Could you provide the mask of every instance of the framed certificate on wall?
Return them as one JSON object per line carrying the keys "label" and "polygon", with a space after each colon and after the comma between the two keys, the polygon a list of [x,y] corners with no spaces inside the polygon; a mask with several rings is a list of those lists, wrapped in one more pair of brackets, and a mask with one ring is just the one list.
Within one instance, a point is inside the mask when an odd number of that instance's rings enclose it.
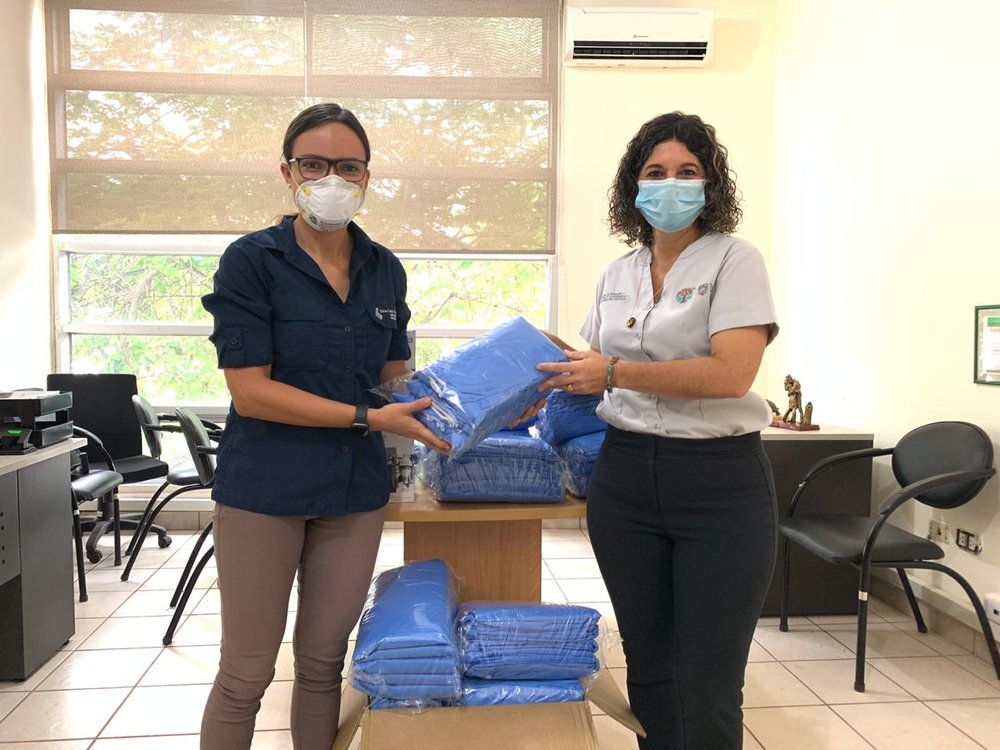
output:
{"label": "framed certificate on wall", "polygon": [[975,330],[974,383],[1000,385],[1000,305],[975,306]]}

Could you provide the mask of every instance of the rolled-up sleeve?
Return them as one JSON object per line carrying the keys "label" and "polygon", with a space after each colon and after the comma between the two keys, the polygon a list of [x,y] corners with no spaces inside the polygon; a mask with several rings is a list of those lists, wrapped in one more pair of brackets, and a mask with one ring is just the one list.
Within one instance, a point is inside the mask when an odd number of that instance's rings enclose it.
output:
{"label": "rolled-up sleeve", "polygon": [[214,317],[214,329],[209,339],[216,345],[219,368],[239,368],[271,364],[273,360],[272,331],[272,312],[261,259],[253,257],[256,249],[237,242],[230,246],[222,255],[218,269],[214,277],[213,292],[202,297],[203,306]]}

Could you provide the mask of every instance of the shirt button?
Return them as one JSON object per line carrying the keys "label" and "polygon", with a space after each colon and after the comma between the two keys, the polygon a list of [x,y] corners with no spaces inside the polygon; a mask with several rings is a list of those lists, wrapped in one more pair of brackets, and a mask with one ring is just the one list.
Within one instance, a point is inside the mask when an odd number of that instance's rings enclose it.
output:
{"label": "shirt button", "polygon": [[351,326],[347,325],[348,326],[344,326],[344,331],[348,333],[350,333],[352,329],[351,330]]}
{"label": "shirt button", "polygon": [[231,337],[229,340],[229,345],[232,346],[237,346],[239,343],[239,339],[236,337]]}
{"label": "shirt button", "polygon": [[660,424],[655,424],[654,427],[657,430],[662,430],[662,425]]}
{"label": "shirt button", "polygon": [[345,373],[349,373],[351,372],[351,368],[350,365],[345,365],[343,369],[343,370]]}
{"label": "shirt button", "polygon": [[351,452],[349,447],[345,445],[346,446],[342,446],[342,452],[347,453]]}

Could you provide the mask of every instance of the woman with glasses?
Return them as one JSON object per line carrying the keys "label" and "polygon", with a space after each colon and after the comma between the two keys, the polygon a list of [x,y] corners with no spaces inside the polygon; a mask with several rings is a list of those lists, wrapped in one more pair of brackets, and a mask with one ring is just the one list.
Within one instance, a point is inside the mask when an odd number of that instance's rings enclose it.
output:
{"label": "woman with glasses", "polygon": [[760,430],[771,421],[766,400],[750,391],[766,346],[778,332],[767,274],[759,251],[731,234],[742,217],[735,182],[714,129],[696,116],[675,112],[647,121],[627,146],[611,190],[610,229],[635,249],[610,263],[600,279],[592,309],[580,333],[592,349],[570,353],[573,362],[539,365],[556,375],[540,386],[604,396],[597,413],[610,424],[589,485],[587,517],[591,542],[617,618],[625,652],[629,702],[648,735],[638,743],[641,750],[735,750],[742,747],[742,683],[752,637],[771,578],[775,558],[776,509],[770,464],[762,449]]}
{"label": "woman with glasses", "polygon": [[285,133],[280,171],[299,211],[276,225],[242,237],[225,250],[214,278],[214,291],[202,300],[214,319],[213,341],[233,401],[219,447],[214,489],[213,535],[221,598],[222,636],[220,667],[202,718],[202,750],[245,750],[250,747],[260,700],[272,679],[286,624],[290,592],[297,579],[298,603],[293,637],[294,683],[291,704],[291,734],[296,750],[329,750],[337,731],[342,673],[350,633],[361,612],[374,567],[390,488],[382,431],[414,438],[443,453],[450,448],[414,418],[413,413],[427,407],[431,399],[381,406],[370,390],[405,371],[410,353],[405,334],[409,316],[404,268],[392,252],[370,239],[353,220],[363,202],[369,179],[370,146],[364,129],[351,112],[333,103],[309,106],[292,121]]}

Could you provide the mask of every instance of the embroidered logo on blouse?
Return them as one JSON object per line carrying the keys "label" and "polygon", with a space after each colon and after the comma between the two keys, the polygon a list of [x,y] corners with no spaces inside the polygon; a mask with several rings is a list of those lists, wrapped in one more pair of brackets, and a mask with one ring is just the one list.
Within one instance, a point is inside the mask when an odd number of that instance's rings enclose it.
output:
{"label": "embroidered logo on blouse", "polygon": [[694,293],[694,289],[690,287],[682,289],[678,291],[675,297],[676,301],[681,304],[685,303],[692,298]]}
{"label": "embroidered logo on blouse", "polygon": [[608,301],[622,301],[627,300],[628,296],[625,292],[606,292],[601,295],[601,303]]}
{"label": "embroidered logo on blouse", "polygon": [[712,290],[713,286],[711,283],[703,283],[698,286],[697,292],[699,296],[703,296],[707,294]]}
{"label": "embroidered logo on blouse", "polygon": [[397,321],[397,316],[396,309],[392,308],[382,308],[374,307],[374,314],[377,320],[381,320],[387,315],[391,321]]}

